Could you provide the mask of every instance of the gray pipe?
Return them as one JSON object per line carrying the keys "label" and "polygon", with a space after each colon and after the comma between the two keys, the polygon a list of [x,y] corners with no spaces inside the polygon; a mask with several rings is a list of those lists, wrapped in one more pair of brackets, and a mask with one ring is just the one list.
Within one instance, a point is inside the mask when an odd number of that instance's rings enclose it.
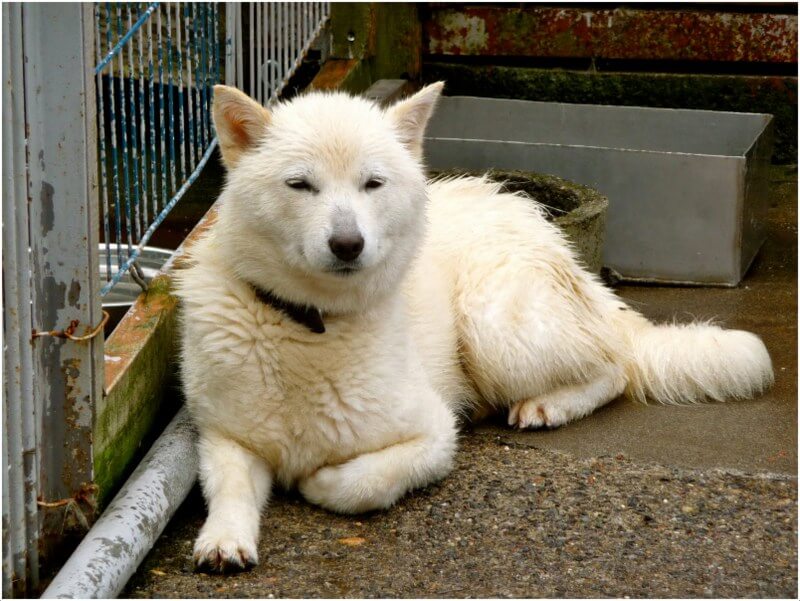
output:
{"label": "gray pipe", "polygon": [[41,598],[113,598],[117,597],[187,495],[195,482],[198,468],[196,445],[196,433],[184,407],[177,414],[59,572],[43,594]]}

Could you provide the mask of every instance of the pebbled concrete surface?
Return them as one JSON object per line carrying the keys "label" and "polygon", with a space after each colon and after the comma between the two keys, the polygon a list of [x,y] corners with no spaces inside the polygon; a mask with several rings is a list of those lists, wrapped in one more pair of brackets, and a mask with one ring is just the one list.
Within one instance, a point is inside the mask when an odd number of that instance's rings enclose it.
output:
{"label": "pebbled concrete surface", "polygon": [[192,495],[127,587],[126,597],[616,597],[794,597],[797,590],[797,481],[786,477],[750,477],[637,464],[622,458],[577,459],[570,455],[536,448],[533,436],[527,444],[515,443],[506,436],[484,429],[466,433],[455,471],[441,483],[411,495],[390,511],[357,517],[335,516],[292,496],[279,495],[264,515],[259,553],[262,563],[249,573],[232,576],[195,575],[191,571],[191,545],[205,515],[199,493]]}
{"label": "pebbled concrete surface", "polygon": [[336,516],[309,505],[292,494],[278,493],[262,520],[261,563],[250,573],[227,577],[192,574],[190,548],[205,515],[199,490],[194,491],[124,591],[128,597],[653,597],[797,597],[797,167],[777,167],[774,172],[769,238],[743,285],[735,289],[622,286],[617,291],[647,315],[659,320],[715,317],[726,326],[750,329],[764,337],[776,367],[776,386],[764,397],[748,402],[687,407],[641,406],[620,399],[588,418],[554,431],[513,432],[497,420],[463,433],[456,471],[441,483],[409,496],[391,511],[356,517]]}

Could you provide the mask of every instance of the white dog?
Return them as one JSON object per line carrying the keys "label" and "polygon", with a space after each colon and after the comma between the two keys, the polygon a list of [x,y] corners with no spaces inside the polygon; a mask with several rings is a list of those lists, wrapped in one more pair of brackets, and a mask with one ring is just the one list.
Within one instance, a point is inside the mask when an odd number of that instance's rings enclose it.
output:
{"label": "white dog", "polygon": [[758,336],[702,324],[655,326],[628,307],[580,266],[560,231],[544,219],[542,209],[528,198],[502,192],[500,185],[479,178],[463,178],[427,183],[422,162],[423,131],[443,87],[440,82],[387,109],[341,93],[311,93],[268,110],[234,88],[216,86],[213,117],[228,174],[217,221],[191,251],[192,265],[181,274],[178,293],[183,302],[182,375],[187,403],[200,432],[201,479],[210,514],[194,546],[197,568],[218,571],[242,569],[256,563],[260,513],[274,484],[298,488],[308,501],[337,512],[360,512],[389,507],[408,491],[446,476],[454,460],[457,418],[508,410],[508,424],[522,428],[555,427],[581,417],[622,394],[669,404],[751,397],[773,382],[770,357]]}

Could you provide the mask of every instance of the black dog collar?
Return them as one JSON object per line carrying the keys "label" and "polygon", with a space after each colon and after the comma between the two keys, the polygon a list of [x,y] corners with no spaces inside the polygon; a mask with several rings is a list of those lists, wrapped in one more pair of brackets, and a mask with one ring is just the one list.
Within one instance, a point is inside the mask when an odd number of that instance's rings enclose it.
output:
{"label": "black dog collar", "polygon": [[311,332],[319,334],[325,333],[325,328],[321,313],[316,307],[310,306],[302,306],[280,298],[269,292],[251,283],[250,284],[259,300],[265,304],[270,306],[280,311],[297,323],[307,327]]}

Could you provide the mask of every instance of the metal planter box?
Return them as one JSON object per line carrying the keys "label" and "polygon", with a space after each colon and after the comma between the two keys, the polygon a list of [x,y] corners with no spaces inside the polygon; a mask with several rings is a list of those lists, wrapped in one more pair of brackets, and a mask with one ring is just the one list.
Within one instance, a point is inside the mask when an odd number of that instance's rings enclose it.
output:
{"label": "metal planter box", "polygon": [[552,174],[595,188],[610,199],[603,261],[625,279],[655,282],[738,285],[765,238],[769,165],[772,149],[772,116],[763,114],[554,103],[469,97],[444,97],[429,126],[425,146],[427,162],[434,169],[462,168],[471,169],[497,168],[526,170]]}

